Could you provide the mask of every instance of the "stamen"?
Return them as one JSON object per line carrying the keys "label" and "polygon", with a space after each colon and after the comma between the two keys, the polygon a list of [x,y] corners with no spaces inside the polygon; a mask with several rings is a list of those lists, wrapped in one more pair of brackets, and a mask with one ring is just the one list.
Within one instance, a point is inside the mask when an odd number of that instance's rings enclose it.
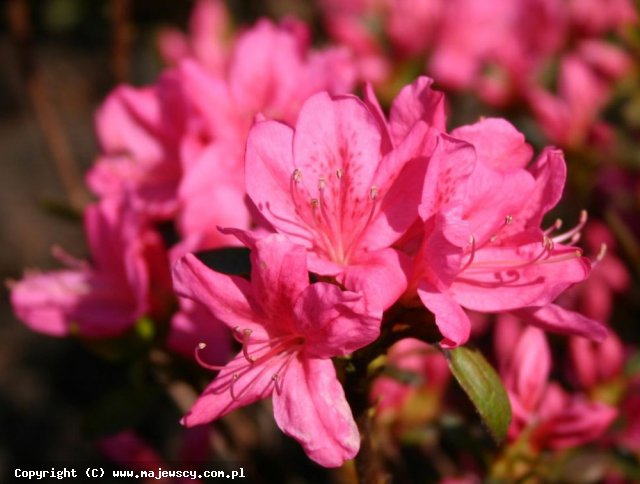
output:
{"label": "stamen", "polygon": [[319,199],[315,198],[313,198],[310,200],[310,204],[313,209],[314,207],[314,209],[319,207],[320,203]]}
{"label": "stamen", "polygon": [[459,273],[460,273],[467,269],[472,263],[475,257],[476,249],[476,245],[475,238],[472,234],[470,237],[471,250],[469,259],[464,265],[458,272]]}
{"label": "stamen", "polygon": [[556,235],[553,239],[556,243],[563,242],[567,240],[572,241],[574,236],[579,233],[586,223],[588,218],[588,214],[586,210],[581,210],[578,224],[572,229],[562,234]]}
{"label": "stamen", "polygon": [[238,381],[240,377],[238,373],[233,373],[232,377],[232,381],[230,385],[229,384],[229,389],[232,400],[237,400],[237,396],[235,394],[234,386],[237,381]]}
{"label": "stamen", "polygon": [[88,262],[77,258],[73,256],[68,253],[61,247],[57,245],[54,245],[51,250],[52,255],[61,262],[65,265],[71,268],[78,270],[85,270],[89,268]]}
{"label": "stamen", "polygon": [[344,260],[347,261],[352,252],[357,245],[360,240],[365,232],[373,217],[377,206],[378,188],[377,186],[371,186],[369,195],[372,202],[370,210],[367,218],[365,222],[359,229],[355,236],[351,240],[348,245],[344,256]]}
{"label": "stamen", "polygon": [[249,339],[253,331],[249,329],[245,329],[241,332],[243,333],[242,350],[244,356],[246,360],[250,363],[254,363],[255,359],[252,355],[249,354],[248,349],[249,343]]}
{"label": "stamen", "polygon": [[551,226],[544,231],[544,235],[549,235],[555,231],[560,229],[562,227],[563,223],[562,219],[557,218],[555,221]]}
{"label": "stamen", "polygon": [[318,181],[318,189],[321,193],[326,187],[326,182],[325,178],[321,177],[320,177]]}
{"label": "stamen", "polygon": [[513,221],[513,216],[511,215],[506,215],[505,218],[505,222],[504,220],[505,225],[511,225]]}
{"label": "stamen", "polygon": [[212,365],[204,361],[200,355],[200,351],[204,350],[207,346],[205,342],[200,342],[197,346],[194,352],[194,356],[198,364],[204,368],[213,371],[218,371],[222,370],[225,366],[216,365]]}
{"label": "stamen", "polygon": [[336,177],[339,179],[337,180],[341,180],[343,176],[343,170],[340,168],[336,170]]}

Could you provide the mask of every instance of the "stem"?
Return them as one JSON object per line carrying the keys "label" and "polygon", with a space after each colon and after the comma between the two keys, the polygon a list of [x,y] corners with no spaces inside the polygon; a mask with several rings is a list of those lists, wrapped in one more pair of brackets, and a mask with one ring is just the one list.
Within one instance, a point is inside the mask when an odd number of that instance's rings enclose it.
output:
{"label": "stem", "polygon": [[345,387],[347,399],[350,405],[361,436],[361,445],[360,450],[355,459],[355,465],[359,483],[364,484],[378,484],[390,482],[390,476],[386,471],[378,451],[373,433],[372,410],[369,403],[370,386],[374,376],[369,371],[369,364],[380,356],[386,353],[391,346],[402,339],[411,337],[433,344],[442,339],[433,320],[433,316],[423,308],[412,308],[396,305],[388,310],[383,319],[381,333],[378,339],[368,346],[354,353],[349,361],[349,366],[345,370]]}

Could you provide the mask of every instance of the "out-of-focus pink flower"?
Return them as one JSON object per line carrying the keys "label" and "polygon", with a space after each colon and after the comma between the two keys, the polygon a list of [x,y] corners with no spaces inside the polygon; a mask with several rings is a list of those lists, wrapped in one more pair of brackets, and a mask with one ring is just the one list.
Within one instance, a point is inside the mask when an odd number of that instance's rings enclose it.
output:
{"label": "out-of-focus pink flower", "polygon": [[106,201],[89,207],[85,215],[85,229],[91,255],[91,263],[76,260],[65,254],[60,253],[62,260],[70,265],[69,269],[42,273],[30,273],[12,286],[11,300],[15,314],[34,330],[54,336],[65,336],[73,332],[86,337],[108,337],[121,333],[134,324],[143,315],[161,311],[170,297],[171,285],[166,257],[161,240],[157,234],[131,218],[120,204]]}
{"label": "out-of-focus pink flower", "polygon": [[[599,221],[592,221],[585,228],[583,238],[588,252],[596,258],[592,272],[588,280],[573,288],[561,297],[559,304],[577,310],[586,316],[605,323],[610,320],[615,293],[621,293],[628,289],[630,282],[630,275],[623,262],[615,256],[615,239],[607,227]],[[621,375],[624,362],[624,350],[622,342],[613,332],[598,345],[579,337],[569,339],[569,346],[572,365],[581,388],[590,390]]]}
{"label": "out-of-focus pink flower", "polygon": [[390,76],[390,62],[386,57],[379,38],[382,9],[384,0],[321,0],[320,5],[323,11],[325,26],[332,38],[342,45],[348,46],[355,55],[355,62],[359,79],[376,84],[384,82]]}
{"label": "out-of-focus pink flower", "polygon": [[443,96],[428,89],[431,82],[423,77],[406,90],[422,84],[421,97],[409,107],[402,92],[394,102],[388,125],[370,89],[365,103],[352,96],[331,97],[327,92],[314,95],[302,107],[295,129],[274,121],[256,123],[249,135],[246,154],[247,192],[259,210],[278,232],[283,233],[309,250],[310,271],[324,275],[334,276],[349,289],[363,291],[369,302],[387,309],[406,289],[406,276],[403,268],[409,262],[404,254],[390,247],[417,219],[417,209],[422,190],[426,163],[436,144],[438,131],[431,127],[443,123]]}
{"label": "out-of-focus pink flower", "polygon": [[110,460],[119,465],[122,465],[137,471],[144,470],[155,470],[160,467],[163,467],[164,462],[160,455],[148,444],[141,439],[133,430],[126,430],[114,435],[100,439],[96,444],[98,450]]}
{"label": "out-of-focus pink flower", "polygon": [[638,16],[633,0],[568,0],[568,7],[574,24],[588,34],[595,35],[618,29],[637,20]]}
{"label": "out-of-focus pink flower", "polygon": [[[522,135],[505,120],[488,119],[454,130],[451,135],[469,144],[477,159],[467,153],[465,163],[450,157],[440,168],[430,184],[429,179],[433,166],[429,166],[420,214],[425,222],[425,235],[413,278],[419,280],[418,294],[425,306],[435,314],[437,325],[445,338],[444,345],[463,344],[469,336],[470,322],[462,307],[481,312],[500,312],[526,309],[543,322],[547,311],[557,315],[560,310],[547,306],[570,286],[585,279],[590,272],[590,264],[578,248],[562,244],[577,233],[583,224],[563,234],[553,235],[553,228],[545,231],[539,227],[543,217],[559,200],[564,186],[566,169],[562,152],[548,148],[530,165],[532,151]],[[572,322],[570,315],[563,315],[565,320],[556,322],[554,329],[602,338],[605,331],[596,323],[585,318]]]}
{"label": "out-of-focus pink flower", "polygon": [[[441,353],[433,347],[419,340],[407,338],[393,345],[387,353],[387,364],[392,370],[410,374],[411,382],[405,382],[391,376],[382,376],[375,380],[371,390],[371,399],[376,405],[377,413],[383,418],[388,414],[402,416],[413,395],[420,392],[429,392],[437,395],[441,393],[448,382],[451,374],[446,361]],[[437,406],[430,410],[434,415],[437,411]]]}
{"label": "out-of-focus pink flower", "polygon": [[[196,56],[188,56],[164,74],[156,85],[139,89],[123,86],[114,91],[98,112],[97,121],[98,136],[103,152],[88,176],[89,186],[101,197],[130,197],[135,212],[148,219],[175,220],[181,242],[172,252],[173,258],[188,252],[234,243],[234,239],[219,233],[217,226],[249,227],[250,217],[244,198],[244,148],[248,131],[256,116],[269,116],[293,124],[304,100],[316,91],[346,92],[351,89],[356,76],[350,54],[343,48],[310,50],[308,27],[293,19],[286,19],[277,25],[264,18],[230,42],[223,68],[213,69]],[[197,15],[216,19],[197,28],[205,30],[218,22],[220,3],[199,3]]]}
{"label": "out-of-focus pink flower", "polygon": [[597,112],[601,109],[608,94],[608,88],[579,56],[568,56],[563,59],[561,64],[558,85],[558,95],[541,88],[532,88],[528,97],[533,111],[546,135],[555,142],[567,146],[575,146],[580,144],[584,141],[595,118]]}
{"label": "out-of-focus pink flower", "polygon": [[540,449],[544,448],[559,449],[577,446],[594,441],[602,435],[617,416],[617,410],[605,404],[590,401],[580,395],[569,395],[558,384],[548,381],[551,365],[551,354],[543,332],[538,328],[527,326],[512,346],[510,354],[502,365],[501,374],[511,402],[513,417],[509,432],[509,439],[517,439],[526,428],[531,430],[530,439],[532,444]]}
{"label": "out-of-focus pink flower", "polygon": [[188,36],[173,28],[163,30],[158,37],[158,45],[161,55],[168,64],[175,65],[185,58],[193,58],[212,72],[218,73],[222,72],[227,61],[229,46],[225,39],[230,22],[227,10],[221,0],[197,0],[192,12],[189,23],[189,32]]}
{"label": "out-of-focus pink flower", "polygon": [[[96,444],[98,451],[111,461],[121,467],[135,471],[156,472],[160,469],[171,470],[165,461],[153,448],[132,430],[124,430],[114,435],[102,438]],[[162,478],[162,482],[169,482],[177,484],[200,483],[200,480],[194,479],[190,476],[172,477],[167,476]],[[201,436],[194,434],[193,430],[189,429],[184,436],[185,443],[190,444],[195,442],[189,442]],[[192,466],[198,460],[193,458],[193,453],[182,460]],[[148,484],[159,481],[159,477],[151,477],[142,481]],[[194,450],[201,451],[201,449],[191,445]],[[179,470],[193,471],[193,469],[184,468]]]}
{"label": "out-of-focus pink flower", "polygon": [[189,254],[180,260],[174,266],[174,280],[177,292],[206,306],[212,314],[232,329],[234,335],[243,346],[242,351],[224,367],[208,365],[200,358],[201,364],[221,371],[182,421],[188,426],[209,422],[247,404],[272,396],[276,422],[284,432],[299,441],[310,458],[324,466],[334,467],[355,456],[359,448],[358,430],[331,361],[331,357],[347,354],[371,342],[378,336],[381,314],[369,312],[361,294],[341,290],[335,285],[324,283],[309,284],[305,248],[290,243],[283,235],[274,234],[256,242],[252,248],[252,270],[251,283],[239,277],[220,274],[210,270]]}
{"label": "out-of-focus pink flower", "polygon": [[173,96],[169,96],[168,90],[173,89],[171,77],[169,73],[155,86],[140,88],[120,86],[110,94],[96,113],[96,132],[102,152],[95,165],[87,174],[87,182],[92,191],[102,198],[116,198],[126,196],[131,200],[133,210],[150,218],[166,218],[172,216],[177,208],[175,195],[181,176],[178,139],[182,118]]}

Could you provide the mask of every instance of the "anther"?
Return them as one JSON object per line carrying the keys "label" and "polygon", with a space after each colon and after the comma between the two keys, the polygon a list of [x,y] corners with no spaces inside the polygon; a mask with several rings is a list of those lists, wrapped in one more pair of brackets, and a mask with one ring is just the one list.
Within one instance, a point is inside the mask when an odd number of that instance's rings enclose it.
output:
{"label": "anther", "polygon": [[511,215],[506,215],[505,218],[505,225],[509,225],[512,224],[513,220],[513,216]]}
{"label": "anther", "polygon": [[310,204],[312,208],[316,208],[319,207],[320,203],[319,199],[315,198],[313,198],[310,200]]}
{"label": "anther", "polygon": [[339,179],[337,180],[341,180],[343,176],[343,170],[341,169],[337,169],[336,172],[336,177]]}
{"label": "anther", "polygon": [[326,182],[325,178],[321,177],[318,181],[318,189],[319,191],[323,191],[324,190],[326,186]]}
{"label": "anther", "polygon": [[293,173],[292,177],[293,181],[297,183],[298,182],[301,180],[302,176],[301,170],[297,168],[296,168]]}
{"label": "anther", "polygon": [[376,186],[372,186],[370,189],[370,196],[371,200],[376,200],[376,199],[378,195],[378,187]]}

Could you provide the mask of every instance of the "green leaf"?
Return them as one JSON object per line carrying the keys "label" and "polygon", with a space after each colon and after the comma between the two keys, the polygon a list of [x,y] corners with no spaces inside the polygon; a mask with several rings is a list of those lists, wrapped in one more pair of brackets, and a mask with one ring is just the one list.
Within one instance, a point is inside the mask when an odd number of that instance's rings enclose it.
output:
{"label": "green leaf", "polygon": [[511,419],[511,409],[508,396],[499,377],[493,368],[479,351],[463,347],[459,347],[451,350],[444,350],[451,372],[474,405],[496,442],[500,443],[506,435]]}

